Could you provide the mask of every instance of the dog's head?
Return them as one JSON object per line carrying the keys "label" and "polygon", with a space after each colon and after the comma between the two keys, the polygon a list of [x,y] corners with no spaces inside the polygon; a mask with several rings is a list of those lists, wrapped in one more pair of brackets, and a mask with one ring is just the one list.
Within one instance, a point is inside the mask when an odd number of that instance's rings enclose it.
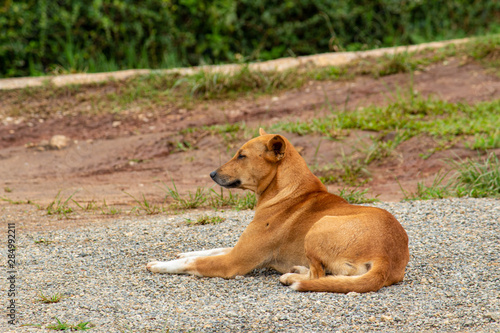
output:
{"label": "dog's head", "polygon": [[244,144],[236,153],[232,159],[210,174],[211,178],[218,184],[227,188],[236,188],[247,189],[255,192],[260,193],[259,189],[267,187],[276,174],[277,166],[285,157],[287,152],[287,142],[285,138],[279,135],[268,134],[262,129],[259,130],[260,136],[253,139]]}

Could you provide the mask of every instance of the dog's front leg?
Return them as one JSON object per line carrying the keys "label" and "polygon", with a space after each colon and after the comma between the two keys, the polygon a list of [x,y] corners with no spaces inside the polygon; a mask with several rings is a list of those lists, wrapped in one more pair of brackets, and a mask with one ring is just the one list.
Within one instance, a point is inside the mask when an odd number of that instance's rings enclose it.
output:
{"label": "dog's front leg", "polygon": [[233,249],[231,248],[217,248],[213,249],[207,250],[188,252],[178,254],[179,259],[180,258],[195,257],[199,257],[212,256],[225,254],[231,251]]}
{"label": "dog's front leg", "polygon": [[151,262],[147,264],[146,268],[152,272],[159,273],[184,274],[190,274],[201,275],[193,268],[194,259],[201,257],[218,256],[226,254],[232,250],[232,248],[216,248],[216,249],[197,251],[181,253],[177,256],[181,259],[179,259],[166,262]]}
{"label": "dog's front leg", "polygon": [[165,262],[151,262],[145,267],[152,272],[157,273],[186,274],[191,274],[199,276],[215,277],[232,278],[237,275],[243,275],[260,266],[265,261],[257,255],[242,255],[235,251],[231,250],[226,254],[213,256],[197,257],[192,256]]}

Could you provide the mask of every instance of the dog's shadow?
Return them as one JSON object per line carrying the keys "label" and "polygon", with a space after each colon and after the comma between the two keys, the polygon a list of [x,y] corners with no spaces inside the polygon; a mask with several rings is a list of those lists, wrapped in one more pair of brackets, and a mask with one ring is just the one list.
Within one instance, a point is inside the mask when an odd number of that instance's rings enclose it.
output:
{"label": "dog's shadow", "polygon": [[245,277],[278,277],[282,275],[282,273],[280,273],[277,271],[271,268],[258,268],[246,274]]}

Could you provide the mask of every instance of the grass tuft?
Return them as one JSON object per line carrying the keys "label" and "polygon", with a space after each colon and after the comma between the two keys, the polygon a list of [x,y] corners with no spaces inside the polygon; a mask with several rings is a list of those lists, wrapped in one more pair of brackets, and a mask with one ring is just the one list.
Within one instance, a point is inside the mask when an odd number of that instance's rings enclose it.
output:
{"label": "grass tuft", "polygon": [[137,199],[137,198],[130,194],[126,192],[124,192],[124,193],[133,198],[135,202],[137,202],[139,206],[135,208],[137,209],[135,210],[142,210],[148,215],[153,215],[158,214],[161,212],[161,208],[155,204],[150,203],[147,199],[146,199],[144,194],[142,194],[142,200]]}
{"label": "grass tuft", "polygon": [[54,241],[48,240],[44,238],[39,238],[39,239],[34,241],[35,244],[39,244],[48,245],[54,243]]}
{"label": "grass tuft", "polygon": [[38,295],[38,299],[35,300],[38,302],[44,303],[46,304],[57,303],[61,301],[64,297],[62,294],[58,293],[55,294],[51,296],[47,296],[45,295],[40,291]]}
{"label": "grass tuft", "polygon": [[58,324],[51,324],[46,326],[47,329],[59,331],[64,331],[68,330],[73,331],[79,331],[88,330],[92,328],[94,326],[89,322],[83,322],[76,324],[69,324],[65,322],[63,322],[56,317],[55,318]]}
{"label": "grass tuft", "polygon": [[485,160],[475,161],[469,159],[450,162],[455,171],[449,178],[448,181],[445,181],[449,173],[438,173],[430,186],[425,186],[422,181],[417,184],[417,190],[412,193],[406,191],[401,187],[404,196],[404,200],[419,200],[438,199],[450,197],[466,197],[483,198],[487,197],[500,198],[500,164],[497,156],[491,153]]}
{"label": "grass tuft", "polygon": [[238,210],[243,210],[252,209],[256,206],[257,200],[255,194],[251,192],[247,192],[243,195],[234,194],[230,191],[226,191],[229,193],[226,195],[224,195],[224,190],[221,186],[220,194],[215,191],[214,189],[210,189],[210,195],[209,205],[214,209],[218,209],[222,208],[227,207]]}
{"label": "grass tuft", "polygon": [[61,191],[59,191],[56,196],[54,200],[46,207],[47,215],[56,215],[63,216],[68,219],[68,214],[72,213],[74,210],[68,204],[76,192],[70,195],[67,199],[63,200],[60,196]]}
{"label": "grass tuft", "polygon": [[360,190],[344,188],[338,191],[338,195],[340,196],[349,202],[349,203],[354,204],[371,203],[380,201],[379,199],[375,198],[369,198],[365,195],[368,193],[369,189]]}
{"label": "grass tuft", "polygon": [[211,225],[218,224],[226,220],[225,219],[225,218],[218,216],[201,215],[196,221],[194,221],[190,219],[186,219],[186,223],[189,225]]}
{"label": "grass tuft", "polygon": [[457,170],[456,178],[452,185],[458,196],[467,196],[477,198],[492,197],[496,198],[500,197],[500,165],[498,157],[495,154],[491,153],[482,161],[477,162],[470,159],[451,162]]}
{"label": "grass tuft", "polygon": [[188,192],[187,196],[181,196],[177,189],[177,188],[173,180],[172,181],[173,188],[168,187],[163,181],[162,183],[164,187],[159,187],[163,190],[167,192],[167,199],[169,195],[172,198],[173,202],[171,205],[174,209],[192,209],[197,208],[201,206],[205,203],[207,199],[205,189],[198,187],[195,193]]}

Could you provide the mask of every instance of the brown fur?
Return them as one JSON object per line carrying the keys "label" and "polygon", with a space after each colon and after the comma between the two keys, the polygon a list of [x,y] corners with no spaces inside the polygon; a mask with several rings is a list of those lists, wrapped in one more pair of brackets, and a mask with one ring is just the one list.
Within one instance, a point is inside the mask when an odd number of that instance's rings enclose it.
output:
{"label": "brown fur", "polygon": [[405,268],[409,260],[408,237],[401,225],[389,212],[379,208],[351,205],[342,198],[327,192],[326,187],[311,172],[303,159],[288,140],[284,136],[268,134],[261,129],[261,135],[244,144],[233,158],[210,175],[216,182],[223,187],[247,189],[255,192],[258,199],[254,218],[233,248],[224,249],[222,255],[198,257],[178,263],[175,269],[154,269],[154,262],[147,266],[150,270],[159,272],[190,273],[203,276],[215,276],[227,278],[245,274],[258,267],[271,267],[285,274],[279,279],[282,283],[300,291],[323,291],[345,293],[352,291],[359,292],[375,291],[403,280]]}

